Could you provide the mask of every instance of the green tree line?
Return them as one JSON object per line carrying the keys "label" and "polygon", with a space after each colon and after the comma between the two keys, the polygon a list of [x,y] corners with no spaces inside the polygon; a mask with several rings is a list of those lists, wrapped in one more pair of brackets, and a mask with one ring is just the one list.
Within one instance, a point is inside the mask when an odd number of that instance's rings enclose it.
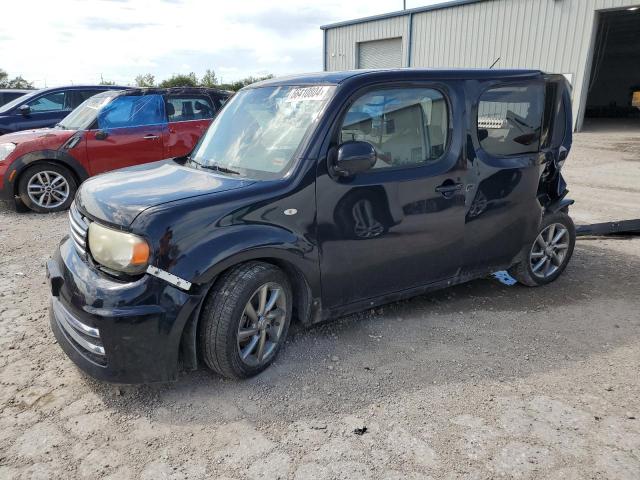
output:
{"label": "green tree line", "polygon": [[[137,76],[134,81],[134,85],[140,87],[159,87],[163,88],[174,87],[199,87],[217,88],[225,90],[237,91],[246,86],[262,80],[273,78],[271,74],[257,77],[251,76],[229,83],[220,83],[214,71],[209,68],[202,77],[198,78],[194,72],[187,74],[175,74],[168,78],[158,82],[157,83],[154,75],[149,73]],[[6,71],[0,69],[0,88],[33,88],[33,84],[25,79],[21,76],[10,78]],[[106,80],[101,75],[100,85],[115,85],[115,82]]]}
{"label": "green tree line", "polygon": [[202,77],[198,78],[194,72],[187,74],[176,74],[157,83],[154,75],[149,73],[142,75],[138,75],[135,79],[135,85],[139,87],[153,87],[155,86],[163,88],[174,87],[205,87],[236,91],[250,84],[263,80],[273,78],[271,74],[264,76],[257,77],[251,76],[229,83],[220,83],[214,71],[209,68]]}

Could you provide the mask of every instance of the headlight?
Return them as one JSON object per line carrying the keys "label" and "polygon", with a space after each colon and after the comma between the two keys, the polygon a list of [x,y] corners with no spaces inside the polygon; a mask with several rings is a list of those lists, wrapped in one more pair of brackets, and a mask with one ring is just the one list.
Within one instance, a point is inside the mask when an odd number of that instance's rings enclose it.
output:
{"label": "headlight", "polygon": [[92,221],[89,227],[89,233],[88,238],[90,251],[95,261],[108,268],[121,272],[131,274],[138,274],[144,272],[149,260],[150,251],[148,243],[142,238],[136,235],[104,227]]}
{"label": "headlight", "polygon": [[4,144],[0,144],[0,161],[2,161],[6,159],[12,151],[16,148],[16,144],[12,143],[2,143]]}

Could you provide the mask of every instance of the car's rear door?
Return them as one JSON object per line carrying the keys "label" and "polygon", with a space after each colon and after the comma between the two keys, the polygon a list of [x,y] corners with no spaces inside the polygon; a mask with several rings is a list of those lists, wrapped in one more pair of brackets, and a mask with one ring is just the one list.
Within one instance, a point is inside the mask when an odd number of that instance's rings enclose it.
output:
{"label": "car's rear door", "polygon": [[541,173],[545,166],[545,155],[541,150],[541,143],[545,134],[543,119],[545,108],[545,83],[542,77],[525,81],[504,81],[496,80],[484,83],[470,82],[469,96],[474,107],[470,124],[475,128],[470,139],[474,148],[468,148],[470,166],[467,181],[468,186],[465,230],[464,270],[469,272],[488,271],[509,266],[522,250],[535,236],[542,214],[538,193]]}
{"label": "car's rear door", "polygon": [[160,160],[167,157],[165,153],[163,141],[167,126],[163,97],[159,94],[150,94],[146,95],[125,95],[117,96],[99,112],[96,127],[86,133],[87,156],[88,157],[91,175],[119,168]]}
{"label": "car's rear door", "polygon": [[196,94],[169,94],[165,96],[168,122],[168,133],[166,141],[166,147],[167,157],[181,157],[191,152],[197,142],[209,126],[216,112],[216,108],[208,95],[194,93]]}
{"label": "car's rear door", "polygon": [[356,97],[343,114],[333,140],[334,148],[347,141],[367,141],[375,147],[378,159],[373,169],[345,179],[332,176],[324,161],[320,163],[316,189],[318,236],[320,246],[323,301],[326,307],[338,307],[404,291],[453,277],[460,266],[460,254],[463,241],[464,207],[463,179],[465,166],[462,154],[462,104],[451,83],[448,87],[415,84],[383,88],[371,88]]}

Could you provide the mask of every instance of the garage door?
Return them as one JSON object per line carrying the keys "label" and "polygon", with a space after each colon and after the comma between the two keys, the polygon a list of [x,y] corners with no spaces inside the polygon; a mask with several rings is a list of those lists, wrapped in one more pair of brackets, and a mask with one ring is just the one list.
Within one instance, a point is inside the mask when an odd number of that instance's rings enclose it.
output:
{"label": "garage door", "polygon": [[402,38],[393,38],[391,39],[380,40],[358,43],[358,68],[364,69],[381,68],[398,68],[402,67]]}

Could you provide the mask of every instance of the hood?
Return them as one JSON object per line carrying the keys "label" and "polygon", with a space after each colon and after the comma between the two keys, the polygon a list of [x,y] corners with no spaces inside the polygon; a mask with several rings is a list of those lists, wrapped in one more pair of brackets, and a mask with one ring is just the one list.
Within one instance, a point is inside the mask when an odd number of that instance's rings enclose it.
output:
{"label": "hood", "polygon": [[2,135],[0,137],[0,143],[14,143],[19,147],[24,144],[29,144],[28,149],[30,151],[41,149],[57,149],[67,141],[77,130],[68,130],[56,128],[44,128],[42,129],[28,130]]}
{"label": "hood", "polygon": [[83,183],[76,196],[75,201],[78,208],[90,216],[114,225],[129,226],[141,212],[149,208],[173,201],[240,188],[254,183],[254,181],[218,175],[210,171],[185,167],[171,160],[161,161],[115,171],[93,177]]}

